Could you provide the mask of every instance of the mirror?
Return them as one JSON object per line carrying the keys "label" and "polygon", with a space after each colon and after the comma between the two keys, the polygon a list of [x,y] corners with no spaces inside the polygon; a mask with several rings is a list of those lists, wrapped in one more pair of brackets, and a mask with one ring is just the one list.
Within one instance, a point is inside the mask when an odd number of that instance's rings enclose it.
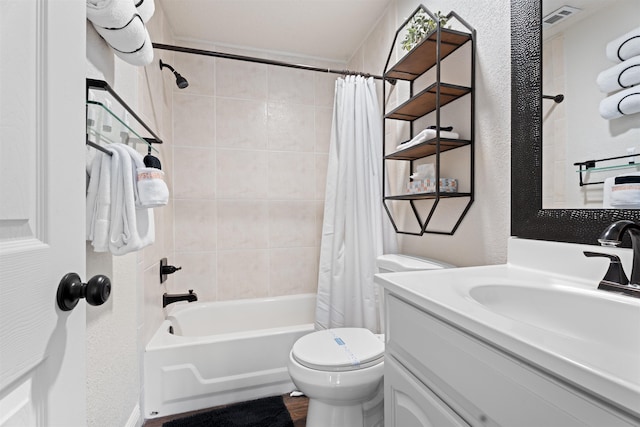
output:
{"label": "mirror", "polygon": [[[640,114],[633,114],[611,119],[607,110],[604,118],[599,106],[611,104],[621,89],[617,79],[622,69],[621,62],[614,57],[615,49],[608,49],[608,44],[639,27],[640,2],[636,0],[542,0],[542,95],[564,95],[561,103],[543,97],[542,107],[543,111],[543,208],[640,208],[640,203],[628,205],[623,203],[620,192],[611,192],[614,176],[640,172]],[[635,69],[640,61],[632,55],[625,63],[630,69],[622,73],[628,84],[637,84]],[[592,160],[601,160],[588,167],[585,163]],[[635,153],[639,157],[627,157]],[[578,169],[585,171],[579,175]]]}
{"label": "mirror", "polygon": [[596,245],[598,236],[612,222],[622,219],[628,219],[640,222],[640,210],[598,209],[542,209],[542,63],[541,0],[511,0],[511,30],[512,38],[511,57],[512,65],[511,124],[512,130],[511,161],[511,235],[523,238]]}

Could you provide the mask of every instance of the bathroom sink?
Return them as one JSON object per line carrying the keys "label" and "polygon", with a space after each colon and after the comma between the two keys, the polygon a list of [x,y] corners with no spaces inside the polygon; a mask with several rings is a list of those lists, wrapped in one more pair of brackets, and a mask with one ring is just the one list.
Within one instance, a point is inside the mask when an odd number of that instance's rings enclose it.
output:
{"label": "bathroom sink", "polygon": [[582,341],[598,343],[629,353],[640,350],[640,306],[632,298],[613,296],[603,291],[579,289],[561,285],[540,287],[499,284],[485,284],[469,288],[469,296],[475,301],[494,313],[522,323],[551,332]]}

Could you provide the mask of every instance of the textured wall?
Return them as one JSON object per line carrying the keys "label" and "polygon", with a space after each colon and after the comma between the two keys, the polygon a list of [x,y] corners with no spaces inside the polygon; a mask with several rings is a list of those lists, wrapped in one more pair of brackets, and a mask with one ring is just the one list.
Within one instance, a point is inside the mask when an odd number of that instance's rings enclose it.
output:
{"label": "textured wall", "polygon": [[[446,14],[452,9],[477,30],[476,61],[475,165],[475,201],[453,237],[429,234],[420,237],[399,235],[401,252],[437,258],[461,266],[505,263],[510,219],[509,197],[510,167],[510,22],[509,1],[481,2],[470,0],[441,1],[430,1],[426,6],[433,12],[440,11]],[[380,74],[383,70],[395,30],[421,3],[414,0],[397,0],[389,9],[350,61],[349,68]],[[387,120],[387,150],[408,137],[407,125]],[[387,90],[387,110],[406,98],[408,87],[400,85],[389,95]],[[406,169],[390,166],[391,179],[399,186],[404,185]],[[466,161],[463,153],[452,152],[449,157],[451,163]],[[445,215],[456,215],[456,208],[445,206],[441,212]],[[402,208],[407,215],[409,207],[407,202]],[[462,61],[460,68],[467,67]]]}
{"label": "textured wall", "polygon": [[[155,243],[140,252],[118,257],[93,252],[91,245],[87,244],[87,276],[106,274],[112,279],[112,293],[109,301],[102,306],[87,308],[87,424],[93,426],[124,426],[141,425],[143,418],[139,404],[142,393],[142,358],[145,345],[152,332],[156,330],[164,315],[161,304],[161,295],[166,288],[159,283],[159,259],[165,256],[171,259],[173,255],[173,224],[172,205],[154,209],[156,236]],[[127,103],[157,132],[164,142],[163,146],[155,146],[160,152],[155,154],[160,158],[170,191],[172,187],[171,154],[171,99],[174,80],[168,72],[166,76],[160,71],[157,61],[159,57],[171,63],[172,55],[156,51],[155,61],[146,67],[133,67],[117,58],[89,25],[87,31],[87,76],[106,80]],[[170,43],[171,39],[161,7],[156,4],[156,13],[147,25],[153,41]]]}

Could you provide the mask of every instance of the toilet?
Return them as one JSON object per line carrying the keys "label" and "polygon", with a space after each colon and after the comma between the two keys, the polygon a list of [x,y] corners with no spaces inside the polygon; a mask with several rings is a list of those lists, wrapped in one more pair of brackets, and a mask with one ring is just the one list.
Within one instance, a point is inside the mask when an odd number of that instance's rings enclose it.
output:
{"label": "toilet", "polygon": [[[288,366],[289,374],[297,388],[309,398],[309,403],[306,423],[307,427],[380,427],[384,425],[383,399],[384,335],[375,334],[364,328],[336,328],[311,333],[299,338],[294,344],[290,352]],[[430,259],[396,254],[385,254],[376,259],[379,273],[450,268],[455,266],[443,262]]]}

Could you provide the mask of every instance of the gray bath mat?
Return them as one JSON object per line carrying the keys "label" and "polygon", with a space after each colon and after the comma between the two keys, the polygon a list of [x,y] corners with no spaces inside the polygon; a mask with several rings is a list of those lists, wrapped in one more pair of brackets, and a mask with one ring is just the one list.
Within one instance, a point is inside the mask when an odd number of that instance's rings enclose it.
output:
{"label": "gray bath mat", "polygon": [[281,396],[274,396],[256,400],[235,404],[182,418],[163,423],[163,427],[293,427],[294,425]]}

